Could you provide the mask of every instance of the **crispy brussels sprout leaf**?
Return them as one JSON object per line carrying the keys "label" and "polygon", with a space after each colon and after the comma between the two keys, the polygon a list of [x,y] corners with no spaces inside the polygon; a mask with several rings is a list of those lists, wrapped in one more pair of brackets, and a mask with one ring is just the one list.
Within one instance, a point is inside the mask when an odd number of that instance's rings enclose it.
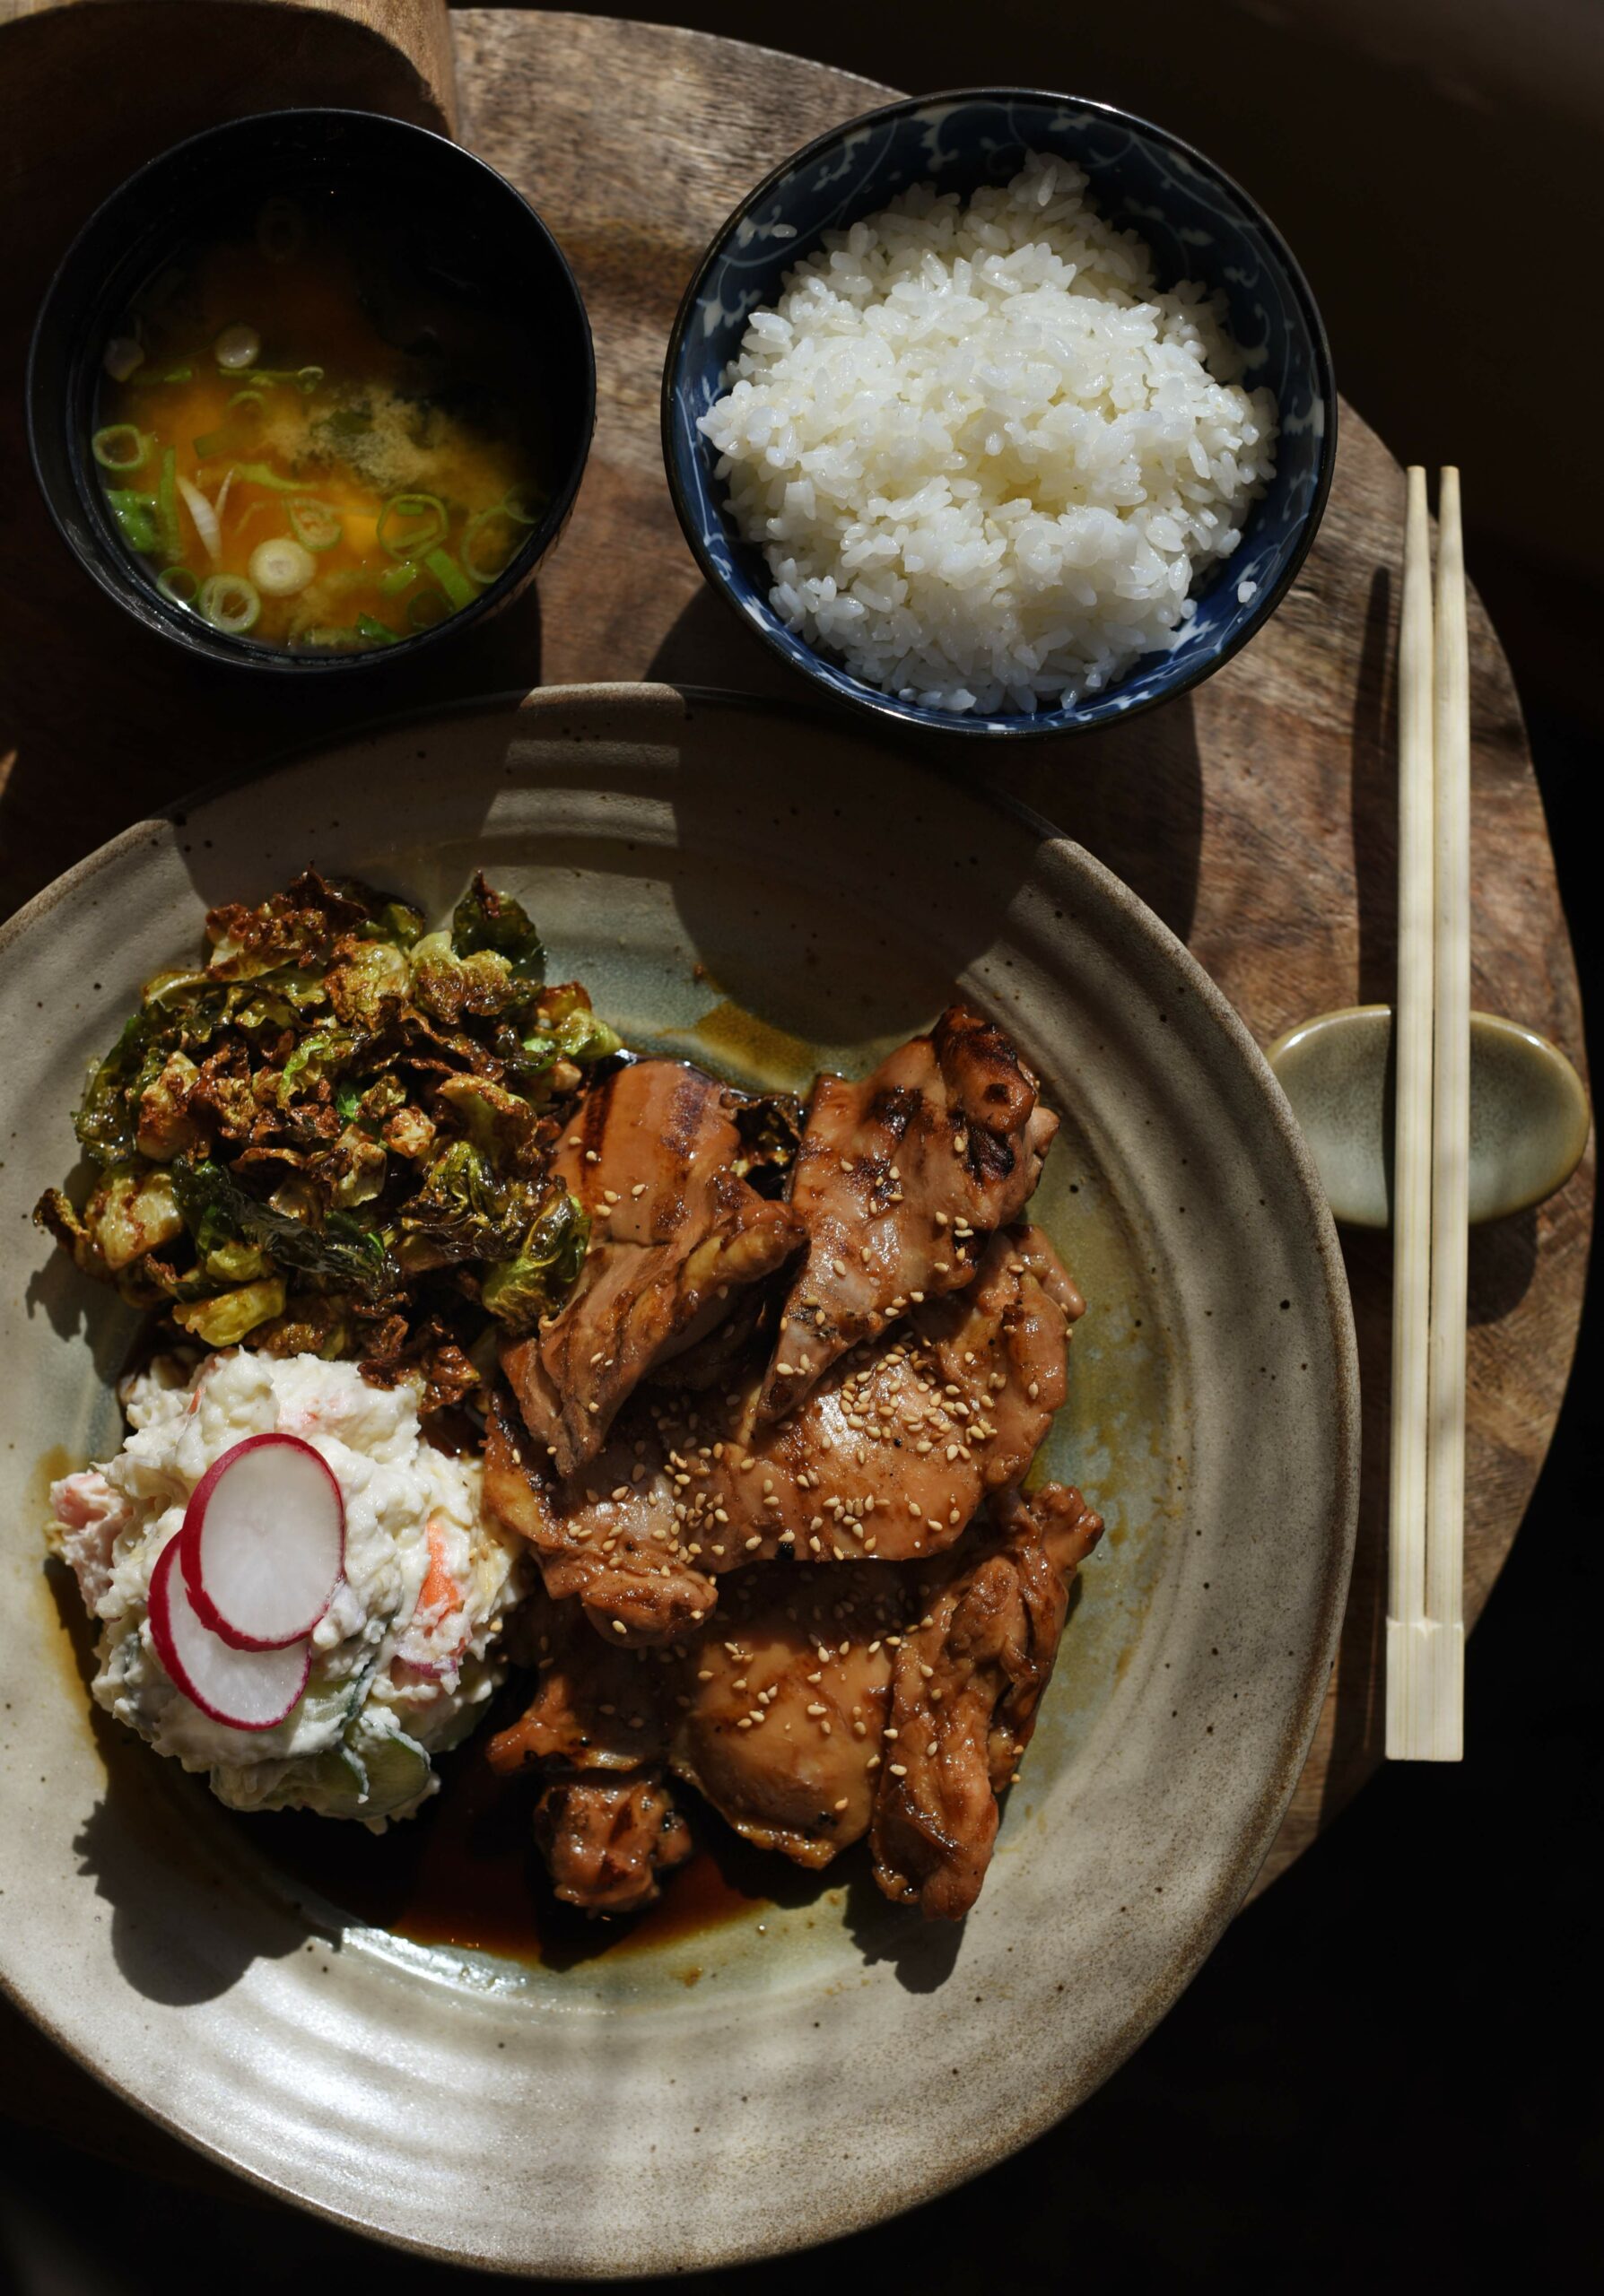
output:
{"label": "crispy brussels sprout leaf", "polygon": [[356,937],[362,940],[376,940],[392,942],[404,952],[408,951],[423,933],[425,921],[422,912],[406,903],[397,900],[387,900],[376,915],[356,928]]}
{"label": "crispy brussels sprout leaf", "polygon": [[103,1281],[109,1280],[109,1271],[75,1207],[61,1189],[48,1187],[41,1196],[31,1214],[35,1224],[47,1231],[63,1248],[69,1252],[81,1271]]}
{"label": "crispy brussels sprout leaf", "polygon": [[485,1078],[471,1075],[449,1078],[438,1088],[437,1098],[457,1120],[469,1142],[495,1167],[502,1170],[513,1164],[530,1139],[537,1122],[536,1111],[527,1100]]}
{"label": "crispy brussels sprout leaf", "polygon": [[579,982],[569,982],[548,988],[542,996],[536,1021],[536,1036],[526,1039],[526,1049],[539,1042],[554,1046],[556,1055],[586,1065],[615,1055],[623,1048],[621,1038],[594,1013],[588,994]]}
{"label": "crispy brussels sprout leaf", "polygon": [[200,1073],[183,1051],[170,1052],[158,1074],[139,1091],[134,1101],[136,1146],[139,1153],[153,1161],[166,1161],[177,1153],[197,1145],[198,1134],[187,1104]]}
{"label": "crispy brussels sprout leaf", "polygon": [[235,1346],[250,1330],[284,1312],[285,1283],[283,1276],[273,1276],[172,1309],[173,1320],[180,1328],[210,1347]]}
{"label": "crispy brussels sprout leaf", "polygon": [[344,1133],[328,1157],[319,1161],[319,1172],[326,1186],[331,1188],[333,1204],[346,1212],[377,1198],[383,1190],[388,1162],[384,1149],[352,1126]]}
{"label": "crispy brussels sprout leaf", "polygon": [[93,1073],[74,1123],[77,1137],[85,1152],[104,1166],[124,1162],[135,1152],[137,1099],[144,1087],[160,1073],[164,1058],[154,1025],[144,1011],[131,1015],[112,1048]]}
{"label": "crispy brussels sprout leaf", "polygon": [[147,1253],[183,1234],[185,1226],[168,1168],[146,1166],[134,1161],[106,1170],[94,1189],[82,1218],[93,1251],[114,1276]]}
{"label": "crispy brussels sprout leaf", "polygon": [[484,1152],[469,1140],[457,1140],[440,1152],[429,1165],[423,1186],[401,1210],[402,1258],[409,1271],[475,1260],[498,1261],[511,1256],[539,1212],[540,1191],[527,1183],[500,1179]]}
{"label": "crispy brussels sprout leaf", "polygon": [[288,1109],[298,1096],[310,1091],[321,1078],[329,1076],[347,1065],[355,1051],[356,1040],[351,1030],[336,1028],[318,1031],[306,1037],[289,1057],[280,1074],[276,1091],[276,1102],[280,1110]]}
{"label": "crispy brussels sprout leaf", "polygon": [[556,1040],[560,1055],[581,1065],[589,1065],[617,1054],[623,1048],[623,1039],[611,1027],[590,1010],[572,1012],[557,1024]]}
{"label": "crispy brussels sprout leaf", "polygon": [[411,993],[411,969],[400,947],[387,940],[349,943],[338,952],[326,977],[329,999],[340,1022],[374,1033],[399,1011]]}
{"label": "crispy brussels sprout leaf", "polygon": [[541,1316],[562,1305],[577,1279],[588,1249],[590,1220],[574,1197],[560,1187],[554,1187],[515,1257],[491,1268],[482,1280],[481,1294],[484,1306],[504,1326],[510,1336],[521,1336],[533,1329]]}
{"label": "crispy brussels sprout leaf", "polygon": [[536,992],[534,984],[519,977],[507,958],[496,951],[483,948],[460,958],[452,947],[449,935],[442,932],[427,935],[411,952],[412,989],[416,1004],[427,1017],[452,1030],[473,1019],[492,1019],[523,1013]]}
{"label": "crispy brussels sprout leaf", "polygon": [[215,978],[237,981],[255,978],[287,964],[321,965],[336,940],[369,919],[376,896],[366,895],[364,888],[331,883],[314,871],[307,871],[285,891],[256,906],[241,903],[221,906],[208,913],[205,930],[214,948],[209,969]]}
{"label": "crispy brussels sprout leaf", "polygon": [[271,1272],[266,1256],[257,1245],[243,1242],[223,1244],[205,1256],[204,1265],[206,1275],[220,1285],[240,1285],[266,1277]]}
{"label": "crispy brussels sprout leaf", "polygon": [[287,1304],[284,1313],[268,1325],[257,1328],[252,1344],[265,1352],[278,1357],[309,1352],[329,1361],[354,1352],[354,1334],[352,1304],[348,1295],[336,1292],[296,1294]]}
{"label": "crispy brussels sprout leaf", "polygon": [[519,979],[538,983],[544,978],[545,952],[538,932],[518,900],[493,890],[479,872],[452,913],[451,948],[458,958],[466,959],[481,951],[494,951],[505,958]]}

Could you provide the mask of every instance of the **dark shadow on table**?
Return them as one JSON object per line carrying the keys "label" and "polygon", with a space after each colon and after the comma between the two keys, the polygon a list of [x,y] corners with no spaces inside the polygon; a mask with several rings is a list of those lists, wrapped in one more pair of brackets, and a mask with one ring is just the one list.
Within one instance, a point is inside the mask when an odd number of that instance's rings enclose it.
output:
{"label": "dark shadow on table", "polygon": [[1350,806],[1357,916],[1357,1002],[1390,1004],[1395,992],[1397,950],[1398,787],[1396,682],[1391,673],[1393,646],[1391,587],[1389,570],[1379,567],[1372,578],[1359,657],[1356,697],[1351,744]]}
{"label": "dark shadow on table", "polygon": [[1536,1274],[1539,1248],[1538,1213],[1534,1208],[1472,1228],[1469,1236],[1468,1298],[1469,1320],[1472,1326],[1495,1324],[1513,1311],[1522,1301]]}
{"label": "dark shadow on table", "polygon": [[779,659],[711,587],[704,583],[693,596],[661,641],[646,671],[647,681],[741,692],[806,706],[811,691],[799,675]]}
{"label": "dark shadow on table", "polygon": [[[73,568],[85,641],[71,691],[22,704],[20,719],[49,734],[21,745],[0,787],[0,848],[30,854],[28,876],[8,871],[0,882],[0,909],[22,902],[92,848],[142,817],[166,809],[212,782],[305,746],[332,748],[373,720],[451,706],[491,692],[527,691],[541,683],[542,638],[538,580],[498,614],[417,659],[379,662],[348,678],[318,679],[315,691],[296,677],[197,663],[167,641],[128,622]],[[126,775],[96,774],[70,812],[52,801],[74,754],[126,757]],[[52,533],[40,532],[38,548],[48,556],[63,547]],[[35,506],[28,505],[21,523],[34,523]]]}
{"label": "dark shadow on table", "polygon": [[1129,721],[1076,735],[1019,741],[996,759],[987,751],[978,778],[1028,805],[1086,849],[1132,889],[1181,940],[1188,939],[1196,911],[1203,822],[1202,773],[1190,692],[1177,696]]}
{"label": "dark shadow on table", "polygon": [[[1359,1517],[1353,1575],[1337,1661],[1333,1742],[1321,1802],[1322,1827],[1347,1804],[1382,1759],[1384,1739],[1384,1644],[1387,1605],[1391,1373],[1392,1234],[1343,1229],[1340,1236],[1354,1311],[1363,1403]],[[1469,1320],[1473,1326],[1496,1323],[1518,1308],[1535,1274],[1538,1245],[1537,1214],[1531,1210],[1469,1231]]]}

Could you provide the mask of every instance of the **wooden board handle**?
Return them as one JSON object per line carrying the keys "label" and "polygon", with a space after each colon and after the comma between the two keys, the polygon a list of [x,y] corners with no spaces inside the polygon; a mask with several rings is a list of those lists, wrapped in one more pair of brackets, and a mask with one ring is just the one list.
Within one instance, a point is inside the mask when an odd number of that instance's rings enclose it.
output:
{"label": "wooden board handle", "polygon": [[[74,13],[82,22],[72,34],[82,53],[113,49],[114,35],[91,20],[91,12],[137,18],[150,59],[138,79],[143,88],[161,85],[161,55],[171,42],[181,75],[180,47],[188,49],[192,65],[197,51],[234,49],[242,89],[261,85],[259,100],[240,103],[238,110],[266,109],[285,101],[360,102],[363,47],[370,43],[372,104],[456,135],[458,123],[458,90],[447,0],[210,0],[206,6],[168,0],[0,0],[0,30],[23,19]],[[349,33],[323,29],[316,19],[341,19],[354,29]],[[210,123],[198,102],[191,133]],[[264,80],[257,74],[270,48],[274,68]],[[327,58],[328,93],[318,85]],[[314,19],[304,25],[268,19]],[[212,75],[203,72],[197,94]]]}

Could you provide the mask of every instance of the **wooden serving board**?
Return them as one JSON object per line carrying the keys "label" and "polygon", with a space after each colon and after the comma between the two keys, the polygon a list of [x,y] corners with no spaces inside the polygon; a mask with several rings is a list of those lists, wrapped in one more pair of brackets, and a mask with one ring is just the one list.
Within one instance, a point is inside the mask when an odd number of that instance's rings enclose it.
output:
{"label": "wooden serving board", "polygon": [[[570,539],[541,585],[545,681],[650,676],[795,696],[790,675],[704,586],[680,535],[663,481],[657,422],[664,340],[692,265],[737,196],[790,149],[895,92],[827,67],[685,31],[581,17],[468,8],[453,13],[466,137],[540,207],[568,249],[590,309],[602,382],[596,444]],[[1260,638],[1192,695],[1108,733],[1025,746],[976,768],[1104,859],[1185,939],[1266,1044],[1302,1017],[1392,994],[1395,918],[1394,652],[1401,569],[1403,474],[1381,441],[1344,402],[1335,482],[1322,529],[1296,587]],[[1591,1222],[1593,1151],[1562,1195],[1537,1211],[1472,1233],[1466,1605],[1475,1619],[1509,1550],[1549,1443],[1576,1342]],[[1578,982],[1510,667],[1478,599],[1471,599],[1477,1006],[1521,1018],[1584,1062]],[[1315,1744],[1258,1888],[1290,1865],[1381,1761],[1390,1298],[1390,1239],[1346,1239],[1361,1357],[1364,1431],[1361,1535],[1342,1648]]]}
{"label": "wooden serving board", "polygon": [[[687,31],[588,17],[474,8],[452,13],[461,135],[536,203],[573,261],[595,329],[600,392],[595,448],[570,531],[535,592],[424,671],[402,667],[313,724],[303,696],[266,695],[188,665],[100,598],[52,533],[29,474],[21,419],[21,364],[32,309],[67,237],[133,158],[59,170],[60,112],[38,124],[46,90],[14,73],[28,23],[0,29],[0,147],[13,195],[0,209],[9,293],[0,312],[0,496],[13,515],[0,535],[0,916],[130,820],[219,773],[370,713],[538,683],[658,678],[798,697],[790,677],[703,586],[675,522],[661,470],[658,397],[666,335],[693,262],[737,198],[787,151],[892,92],[831,68]],[[1400,573],[1402,474],[1384,446],[1345,402],[1335,482],[1321,534],[1296,586],[1261,638],[1196,692],[1123,728],[967,763],[1080,840],[1129,882],[1189,944],[1266,1043],[1302,1016],[1391,994],[1395,921],[1394,654]],[[1574,1350],[1591,1223],[1592,1150],[1565,1190],[1543,1208],[1472,1234],[1466,1603],[1474,1620],[1511,1546],[1551,1438]],[[1579,987],[1510,667],[1473,597],[1475,1003],[1535,1025],[1583,1064]],[[1380,1761],[1390,1290],[1387,1238],[1347,1239],[1364,1391],[1364,1490],[1358,1556],[1341,1650],[1319,1733],[1260,1889],[1295,1858]],[[388,83],[427,106],[414,66],[397,65]],[[169,123],[147,152],[205,122]],[[366,101],[408,108],[379,85]]]}

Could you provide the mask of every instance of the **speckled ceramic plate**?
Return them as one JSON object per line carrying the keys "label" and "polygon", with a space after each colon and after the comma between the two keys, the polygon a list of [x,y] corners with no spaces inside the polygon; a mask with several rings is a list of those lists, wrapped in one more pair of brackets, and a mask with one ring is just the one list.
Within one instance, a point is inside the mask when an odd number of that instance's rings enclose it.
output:
{"label": "speckled ceramic plate", "polygon": [[[139,825],[73,871],[0,935],[1,1205],[11,1274],[0,1311],[0,1561],[9,1630],[0,1654],[1,1970],[19,2002],[99,2076],[196,2146],[287,2197],[420,2250],[545,2274],[665,2272],[803,2246],[902,2209],[994,2161],[1084,2098],[1163,2015],[1242,1899],[1291,1793],[1324,1690],[1347,1584],[1354,1518],[1358,1411],[1349,1310],[1331,1225],[1284,1100],[1237,1018],[1181,947],[1125,887],[1041,823],[834,725],[665,689],[555,691],[379,733]],[[392,883],[441,910],[477,864],[531,903],[561,973],[579,971],[624,1030],[745,1076],[800,1084],[821,1060],[857,1072],[937,1009],[955,979],[1016,1032],[1064,1120],[1035,1207],[1090,1299],[1049,1462],[1084,1484],[1107,1518],[979,1908],[960,1930],[929,1927],[833,1876],[696,1941],[549,1969],[414,1945],[361,1924],[276,1872],[197,1786],[92,1723],[39,1552],[44,1480],[117,1439],[107,1383],[126,1335],[116,1303],[49,1257],[27,1213],[70,1160],[69,1117],[85,1069],[145,976],[194,944],[207,904],[273,890],[309,860]]]}

